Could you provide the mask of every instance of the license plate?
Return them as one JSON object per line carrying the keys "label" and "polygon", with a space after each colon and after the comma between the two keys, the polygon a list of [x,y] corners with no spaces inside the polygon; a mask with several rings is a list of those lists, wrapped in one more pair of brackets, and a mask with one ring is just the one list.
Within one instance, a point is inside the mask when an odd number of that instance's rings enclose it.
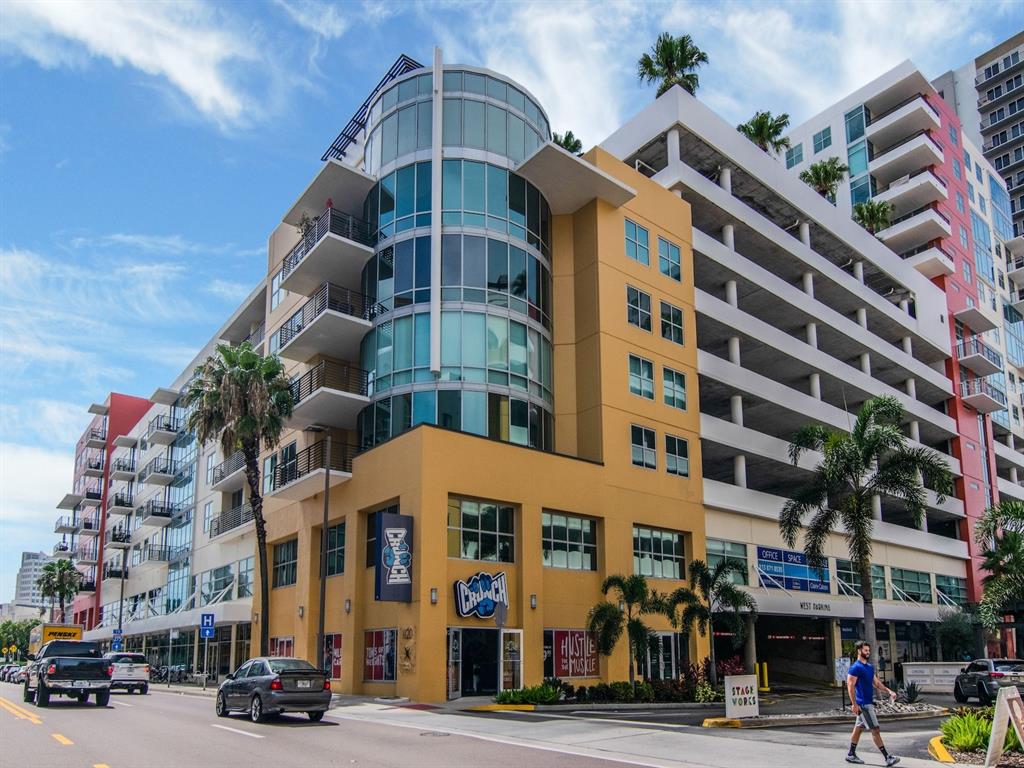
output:
{"label": "license plate", "polygon": [[91,683],[88,681],[74,681],[73,686],[79,688],[87,688],[91,686]]}
{"label": "license plate", "polygon": [[307,689],[311,687],[311,681],[307,680],[297,680],[297,687]]}

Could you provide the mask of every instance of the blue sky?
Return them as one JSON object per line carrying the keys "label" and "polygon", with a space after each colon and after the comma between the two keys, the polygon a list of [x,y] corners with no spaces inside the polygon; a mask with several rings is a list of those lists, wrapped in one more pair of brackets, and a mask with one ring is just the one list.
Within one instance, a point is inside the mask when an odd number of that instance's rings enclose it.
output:
{"label": "blue sky", "polygon": [[734,123],[761,109],[790,113],[794,125],[908,57],[932,77],[959,66],[1021,28],[1019,2],[765,2],[477,3],[356,0],[339,4],[292,0],[265,2],[36,3],[8,0],[0,6],[0,470],[0,600],[10,599],[20,550],[52,547],[56,503],[71,487],[72,446],[89,419],[85,408],[111,390],[143,395],[172,380],[265,272],[265,238],[315,171],[323,151],[399,53],[429,63],[433,44],[442,46],[446,61],[488,66],[519,80],[542,101],[555,131],[573,130],[589,148],[654,96],[635,80],[635,61],[661,31],[690,34],[709,55],[698,96]]}

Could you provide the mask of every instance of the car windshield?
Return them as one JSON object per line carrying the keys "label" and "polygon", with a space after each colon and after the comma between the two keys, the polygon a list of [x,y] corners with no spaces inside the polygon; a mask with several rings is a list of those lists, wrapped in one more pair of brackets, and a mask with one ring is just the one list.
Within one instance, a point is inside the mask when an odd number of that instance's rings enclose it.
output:
{"label": "car windshield", "polygon": [[310,663],[304,660],[296,659],[270,659],[268,662],[273,672],[278,673],[288,671],[318,671]]}
{"label": "car windshield", "polygon": [[994,662],[994,671],[1005,672],[1014,672],[1012,673],[1024,672],[1024,660],[1005,660]]}

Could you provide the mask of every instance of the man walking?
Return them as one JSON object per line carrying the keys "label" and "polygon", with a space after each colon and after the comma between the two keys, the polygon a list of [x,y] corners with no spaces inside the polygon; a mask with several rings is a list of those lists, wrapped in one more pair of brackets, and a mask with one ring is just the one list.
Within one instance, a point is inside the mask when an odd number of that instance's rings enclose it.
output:
{"label": "man walking", "polygon": [[855,646],[856,660],[850,667],[847,679],[847,688],[853,711],[857,718],[851,737],[850,747],[845,762],[864,765],[864,761],[856,755],[856,749],[863,730],[869,730],[874,743],[884,757],[886,766],[894,766],[901,760],[897,757],[889,754],[884,746],[880,733],[880,725],[874,705],[874,688],[887,692],[894,702],[897,694],[887,687],[876,675],[874,668],[870,663],[871,645],[865,641],[858,641]]}

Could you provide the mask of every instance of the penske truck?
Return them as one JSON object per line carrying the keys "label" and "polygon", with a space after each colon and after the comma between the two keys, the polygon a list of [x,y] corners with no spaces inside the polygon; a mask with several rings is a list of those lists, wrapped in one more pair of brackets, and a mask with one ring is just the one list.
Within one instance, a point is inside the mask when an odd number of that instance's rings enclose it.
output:
{"label": "penske truck", "polygon": [[82,625],[54,623],[43,623],[33,628],[30,633],[28,653],[37,654],[41,647],[52,640],[64,640],[81,641],[83,636],[83,630]]}

